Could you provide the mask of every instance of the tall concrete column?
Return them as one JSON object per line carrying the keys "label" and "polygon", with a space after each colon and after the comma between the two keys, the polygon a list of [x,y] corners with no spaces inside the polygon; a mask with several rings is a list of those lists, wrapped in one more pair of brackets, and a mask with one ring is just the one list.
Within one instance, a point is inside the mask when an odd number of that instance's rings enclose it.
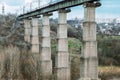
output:
{"label": "tall concrete column", "polygon": [[70,12],[70,10],[59,10],[59,25],[57,30],[58,34],[57,32],[58,42],[58,47],[57,51],[58,51],[56,55],[56,64],[55,65],[57,69],[57,80],[70,80],[70,69],[69,58],[68,47],[67,32],[67,19],[66,21],[67,17],[67,12]]}
{"label": "tall concrete column", "polygon": [[31,48],[31,52],[34,53],[39,53],[39,29],[38,24],[39,18],[37,17],[33,17],[32,20],[32,33],[31,46],[32,44]]}
{"label": "tall concrete column", "polygon": [[43,21],[42,36],[42,46],[41,57],[40,61],[41,59],[41,65],[40,63],[41,67],[40,65],[41,69],[42,80],[51,80],[49,79],[52,74],[52,67],[51,52],[51,46],[50,31],[49,16],[53,15],[52,14],[46,13],[44,14],[43,15]]}
{"label": "tall concrete column", "polygon": [[30,29],[31,31],[30,21],[31,20],[28,19],[24,20],[24,22],[25,34],[24,39],[26,42],[30,42]]}
{"label": "tall concrete column", "polygon": [[32,56],[34,63],[33,63],[35,70],[35,72],[33,74],[34,80],[38,80],[40,73],[39,75],[39,70],[38,66],[39,68],[40,54],[40,49],[39,51],[40,48],[39,43],[40,45],[39,40],[39,29],[38,24],[39,18],[40,17],[36,16],[31,18],[32,20],[31,19],[32,24],[32,28],[31,33],[32,31],[31,40],[31,50],[32,54],[33,58]]}
{"label": "tall concrete column", "polygon": [[100,6],[100,2],[99,4],[97,3],[85,3],[84,6],[84,16],[85,20],[84,18],[83,29],[83,45],[81,57],[80,62],[81,60],[80,69],[80,78],[81,76],[80,80],[99,80],[98,77],[98,61],[97,52],[97,48],[96,33],[96,29],[95,14],[95,8],[98,6]]}

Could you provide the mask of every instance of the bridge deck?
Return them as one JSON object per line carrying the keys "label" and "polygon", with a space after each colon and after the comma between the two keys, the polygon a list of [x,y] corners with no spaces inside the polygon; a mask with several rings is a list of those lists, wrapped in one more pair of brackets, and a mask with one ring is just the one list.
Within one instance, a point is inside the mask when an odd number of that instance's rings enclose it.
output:
{"label": "bridge deck", "polygon": [[35,10],[24,14],[19,15],[18,18],[18,19],[22,19],[35,16],[46,13],[56,11],[60,9],[69,8],[71,7],[80,5],[87,2],[94,1],[98,1],[96,0],[62,0],[64,1],[60,1],[56,3],[52,3],[42,8],[38,9]]}

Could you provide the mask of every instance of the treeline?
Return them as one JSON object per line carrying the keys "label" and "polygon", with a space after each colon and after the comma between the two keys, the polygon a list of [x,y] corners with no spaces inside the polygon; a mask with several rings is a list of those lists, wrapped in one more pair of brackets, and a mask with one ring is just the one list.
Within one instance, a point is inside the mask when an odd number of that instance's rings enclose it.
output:
{"label": "treeline", "polygon": [[[82,29],[80,25],[78,25],[77,29],[74,25],[75,22],[74,21],[72,26],[70,23],[70,22],[69,20],[67,25],[68,29],[68,37],[73,37],[74,38],[81,39],[82,37]],[[57,33],[58,24],[58,20],[56,19],[50,19],[51,32],[52,31],[53,31]],[[71,22],[73,21],[75,20],[71,20]]]}
{"label": "treeline", "polygon": [[110,66],[115,65],[120,66],[120,36],[108,36],[100,37],[99,35],[98,40],[98,48],[99,62],[100,65],[112,65]]}

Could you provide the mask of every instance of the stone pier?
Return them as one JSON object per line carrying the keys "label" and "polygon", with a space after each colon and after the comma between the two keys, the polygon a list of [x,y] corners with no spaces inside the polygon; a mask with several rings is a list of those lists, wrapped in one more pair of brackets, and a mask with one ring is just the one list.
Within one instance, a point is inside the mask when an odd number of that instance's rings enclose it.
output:
{"label": "stone pier", "polygon": [[95,14],[95,8],[98,7],[98,3],[85,3],[84,6],[84,16],[85,20],[84,18],[83,29],[83,44],[81,57],[80,62],[81,60],[80,69],[80,78],[81,76],[80,80],[99,80],[98,77],[98,61],[97,52],[97,48],[96,33],[96,29]]}
{"label": "stone pier", "polygon": [[41,60],[40,58],[41,62],[40,60],[41,64],[40,63],[41,67],[40,65],[41,68],[41,72],[42,80],[51,80],[49,79],[52,74],[52,67],[51,52],[51,44],[50,31],[49,16],[53,15],[50,13],[46,13],[44,14],[43,15],[43,21],[42,36],[42,50],[40,56],[41,54]]}
{"label": "stone pier", "polygon": [[39,29],[38,24],[39,18],[37,17],[33,17],[32,20],[32,33],[31,46],[32,44],[31,48],[31,52],[34,53],[39,53]]}
{"label": "stone pier", "polygon": [[39,26],[38,25],[39,17],[36,16],[31,18],[32,19],[31,23],[32,21],[32,28],[31,33],[32,31],[31,40],[31,50],[32,54],[33,58],[32,56],[34,63],[34,65],[33,63],[35,70],[35,74],[33,74],[34,80],[38,80],[40,75],[39,71],[40,73],[39,66],[40,61],[39,63],[40,59],[40,48],[39,43],[40,45],[39,40]]}
{"label": "stone pier", "polygon": [[69,58],[68,47],[67,32],[67,19],[66,21],[67,17],[67,12],[70,12],[70,10],[59,10],[59,22],[58,23],[59,25],[57,30],[58,34],[57,33],[58,41],[58,47],[57,51],[58,51],[56,55],[56,61],[55,59],[56,63],[55,65],[57,70],[56,72],[57,76],[56,75],[57,79],[55,80],[70,80],[70,67]]}
{"label": "stone pier", "polygon": [[26,19],[25,21],[24,19],[24,23],[25,33],[24,39],[26,42],[30,42],[30,29],[31,31],[30,19]]}

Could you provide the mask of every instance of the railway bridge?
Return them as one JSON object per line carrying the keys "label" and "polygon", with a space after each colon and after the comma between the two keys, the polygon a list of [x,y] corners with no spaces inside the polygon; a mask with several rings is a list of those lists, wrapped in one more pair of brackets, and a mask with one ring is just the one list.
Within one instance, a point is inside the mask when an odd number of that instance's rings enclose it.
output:
{"label": "railway bridge", "polygon": [[[71,7],[80,6],[78,5],[83,5],[84,11],[83,33],[83,40],[82,53],[80,56],[80,76],[79,80],[99,80],[98,75],[98,63],[97,50],[96,31],[95,12],[96,8],[100,6],[101,6],[99,0],[62,0],[52,3],[50,3],[47,5],[43,7],[38,8],[34,10],[21,14],[17,17],[17,20],[22,21],[24,21],[25,33],[24,39],[31,44],[31,49],[32,53],[37,57],[35,58],[40,58],[40,65],[42,77],[43,80],[49,80],[50,75],[52,75],[52,68],[51,49],[50,28],[49,19],[50,16],[54,16],[53,15],[52,13],[55,11],[58,11],[58,23],[57,38],[58,42],[57,51],[55,62],[56,72],[56,80],[70,80],[70,64],[68,48],[67,33],[67,13],[71,12]],[[43,23],[42,30],[42,48],[40,53],[39,38],[39,29],[38,25],[39,19],[42,15],[42,25]],[[32,32],[32,38],[31,35],[31,30]]]}

